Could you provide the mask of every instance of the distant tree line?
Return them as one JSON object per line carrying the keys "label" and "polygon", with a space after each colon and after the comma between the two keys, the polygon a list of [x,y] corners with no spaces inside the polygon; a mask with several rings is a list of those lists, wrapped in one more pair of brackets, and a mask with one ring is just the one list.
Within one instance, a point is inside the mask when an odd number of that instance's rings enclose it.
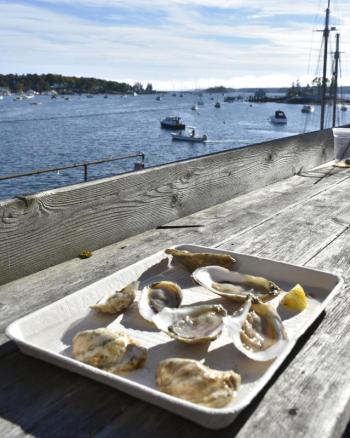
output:
{"label": "distant tree line", "polygon": [[141,83],[137,82],[133,85],[111,81],[93,78],[65,76],[50,73],[48,74],[28,74],[22,75],[14,74],[0,75],[0,87],[8,88],[12,93],[25,92],[29,90],[33,90],[40,93],[54,90],[60,93],[84,93],[95,94],[99,93],[110,94],[114,93],[127,94],[135,92],[139,94],[146,93],[152,93],[153,89],[152,84],[148,83],[145,89]]}

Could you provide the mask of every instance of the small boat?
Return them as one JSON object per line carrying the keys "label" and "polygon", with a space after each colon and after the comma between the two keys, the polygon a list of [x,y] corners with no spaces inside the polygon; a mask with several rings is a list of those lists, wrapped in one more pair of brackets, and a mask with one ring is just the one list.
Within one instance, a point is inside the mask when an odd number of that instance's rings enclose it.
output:
{"label": "small boat", "polygon": [[198,106],[197,105],[193,105],[191,109],[194,111],[197,111],[198,110]]}
{"label": "small boat", "polygon": [[104,95],[104,98],[107,99],[108,97],[108,95]]}
{"label": "small boat", "polygon": [[216,108],[220,108],[221,107],[220,102],[216,102],[214,106]]}
{"label": "small boat", "polygon": [[274,115],[270,117],[270,122],[274,124],[287,124],[287,118],[284,112],[280,110],[276,110]]}
{"label": "small boat", "polygon": [[341,105],[341,111],[347,111],[347,106],[345,105]]}
{"label": "small boat", "polygon": [[202,143],[206,142],[207,141],[207,137],[205,134],[201,136],[196,136],[194,127],[188,127],[187,132],[185,133],[179,132],[181,133],[171,133],[172,137],[172,140],[179,141],[183,141],[195,143],[195,142]]}
{"label": "small boat", "polygon": [[310,105],[303,105],[302,109],[301,110],[302,113],[310,113],[314,112],[314,107]]}
{"label": "small boat", "polygon": [[186,125],[182,122],[181,118],[177,116],[169,116],[171,117],[167,117],[160,122],[161,123],[161,127],[165,129],[173,129],[180,130],[185,129]]}
{"label": "small boat", "polygon": [[156,98],[157,101],[160,101],[161,99],[160,95],[159,97],[158,95]]}

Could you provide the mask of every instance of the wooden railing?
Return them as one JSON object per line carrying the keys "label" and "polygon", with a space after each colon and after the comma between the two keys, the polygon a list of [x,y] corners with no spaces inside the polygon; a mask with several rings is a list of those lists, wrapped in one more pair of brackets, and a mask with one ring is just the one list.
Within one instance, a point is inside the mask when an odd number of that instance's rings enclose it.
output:
{"label": "wooden railing", "polygon": [[92,251],[216,204],[221,203],[236,196],[287,178],[303,170],[309,169],[333,159],[333,139],[331,130],[324,130],[280,139],[160,166],[131,173],[61,188],[29,196],[24,196],[0,203],[0,285],[75,257],[85,248]]}

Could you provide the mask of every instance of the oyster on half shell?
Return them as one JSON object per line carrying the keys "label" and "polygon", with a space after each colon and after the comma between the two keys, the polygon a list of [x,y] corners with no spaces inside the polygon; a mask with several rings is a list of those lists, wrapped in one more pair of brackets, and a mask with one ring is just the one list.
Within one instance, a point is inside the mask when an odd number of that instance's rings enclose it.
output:
{"label": "oyster on half shell", "polygon": [[236,260],[231,256],[227,254],[221,253],[193,253],[185,250],[181,250],[170,248],[165,250],[165,253],[171,255],[174,259],[178,261],[191,272],[192,272],[198,268],[201,267],[213,265],[222,266],[226,268],[232,268]]}
{"label": "oyster on half shell", "polygon": [[158,281],[147,286],[142,289],[141,296],[138,304],[140,313],[143,318],[153,323],[153,317],[165,308],[176,308],[180,307],[183,298],[181,289],[179,285],[170,281]]}
{"label": "oyster on half shell", "polygon": [[214,408],[220,408],[225,406],[233,400],[240,385],[241,380],[240,375],[232,371],[222,371],[212,369],[200,362],[195,360],[182,358],[169,358],[160,362],[156,371],[156,383],[160,390],[166,393],[191,402]]}
{"label": "oyster on half shell", "polygon": [[215,293],[230,299],[233,301],[243,303],[249,295],[253,295],[257,297],[263,302],[268,301],[276,297],[282,290],[274,283],[266,278],[249,275],[229,270],[219,266],[208,266],[195,270],[192,275],[192,276],[195,281],[202,286]]}
{"label": "oyster on half shell", "polygon": [[209,342],[215,339],[221,334],[223,327],[223,319],[227,314],[226,310],[220,305],[211,305],[207,305],[191,306],[178,309],[173,309],[165,308],[153,318],[154,324],[162,331],[166,333],[171,337],[183,342],[191,344]]}
{"label": "oyster on half shell", "polygon": [[288,342],[287,334],[282,321],[275,308],[270,304],[261,302],[260,300],[251,296],[245,302],[242,309],[235,314],[226,317],[224,321],[229,336],[237,349],[250,358],[257,361],[267,361],[273,359],[281,352]]}
{"label": "oyster on half shell", "polygon": [[107,295],[103,297],[95,304],[89,307],[104,313],[116,314],[120,313],[124,311],[132,304],[135,299],[136,293],[138,289],[139,283],[138,281],[134,281],[129,284],[119,291],[114,292],[113,294]]}
{"label": "oyster on half shell", "polygon": [[73,339],[73,354],[76,359],[80,361],[106,371],[115,373],[131,371],[136,369],[142,367],[147,357],[147,350],[143,347],[137,344],[127,333],[122,330],[103,328],[99,328],[94,330],[88,330],[82,331],[76,334]]}

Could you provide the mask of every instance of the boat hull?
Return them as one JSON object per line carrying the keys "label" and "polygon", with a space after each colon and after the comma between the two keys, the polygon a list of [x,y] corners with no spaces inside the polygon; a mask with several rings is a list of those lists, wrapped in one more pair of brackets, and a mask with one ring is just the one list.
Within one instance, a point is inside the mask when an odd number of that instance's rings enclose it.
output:
{"label": "boat hull", "polygon": [[206,135],[199,137],[195,137],[187,136],[176,134],[172,134],[172,140],[177,141],[184,141],[194,143],[203,143],[207,140],[207,136]]}
{"label": "boat hull", "polygon": [[165,122],[161,122],[161,128],[165,129],[180,130],[185,129],[185,124],[169,124]]}
{"label": "boat hull", "polygon": [[287,120],[285,119],[278,119],[271,117],[270,119],[270,123],[274,124],[283,125],[287,124]]}

